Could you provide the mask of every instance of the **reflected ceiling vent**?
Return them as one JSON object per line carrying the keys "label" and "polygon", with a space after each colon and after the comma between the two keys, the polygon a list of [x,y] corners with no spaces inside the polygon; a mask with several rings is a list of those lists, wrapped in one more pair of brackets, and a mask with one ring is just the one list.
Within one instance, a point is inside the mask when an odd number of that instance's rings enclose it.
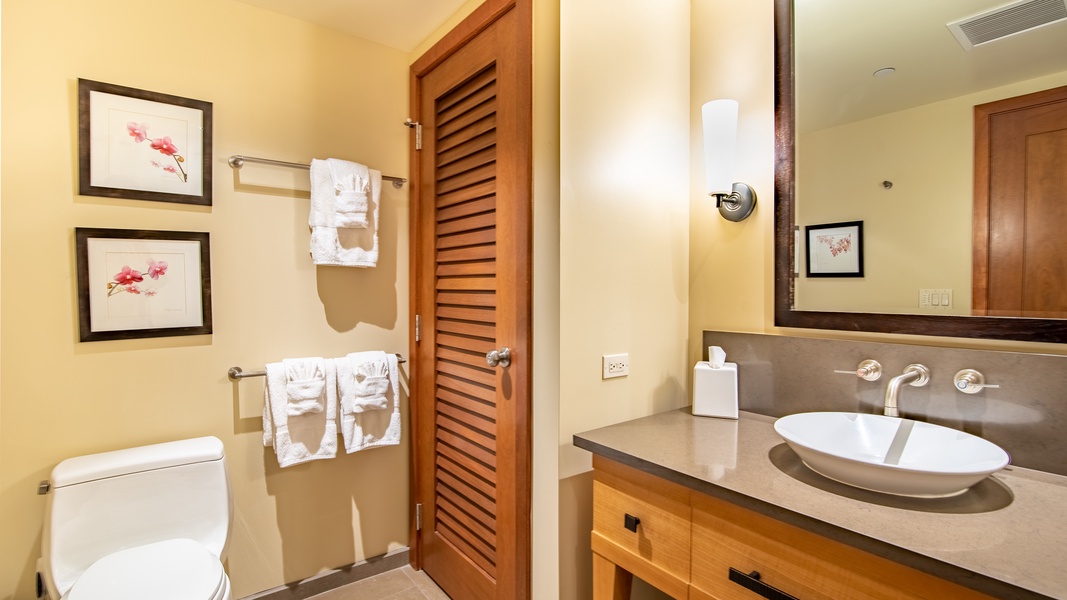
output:
{"label": "reflected ceiling vent", "polygon": [[1021,0],[948,24],[950,30],[964,49],[968,51],[977,46],[1043,26],[1067,19],[1067,0]]}

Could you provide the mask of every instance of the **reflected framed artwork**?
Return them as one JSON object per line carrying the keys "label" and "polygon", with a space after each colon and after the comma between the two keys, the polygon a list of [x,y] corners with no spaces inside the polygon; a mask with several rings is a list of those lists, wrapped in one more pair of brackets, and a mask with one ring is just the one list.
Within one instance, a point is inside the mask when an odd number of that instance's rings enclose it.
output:
{"label": "reflected framed artwork", "polygon": [[212,105],[208,102],[88,80],[78,79],[79,139],[79,194],[86,195],[203,205],[212,204]]}
{"label": "reflected framed artwork", "polygon": [[155,337],[211,334],[211,316],[209,234],[204,232],[158,231],[112,229],[75,228],[75,239],[79,308],[79,335],[82,342]]}
{"label": "reflected framed artwork", "polygon": [[863,246],[863,221],[858,221],[844,222],[805,226],[807,249],[806,277],[864,277]]}

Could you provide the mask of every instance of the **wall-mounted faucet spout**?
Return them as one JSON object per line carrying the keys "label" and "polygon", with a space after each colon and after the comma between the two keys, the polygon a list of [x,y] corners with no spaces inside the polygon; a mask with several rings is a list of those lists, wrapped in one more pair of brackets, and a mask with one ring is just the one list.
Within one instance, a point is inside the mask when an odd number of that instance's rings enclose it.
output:
{"label": "wall-mounted faucet spout", "polygon": [[917,387],[925,386],[929,382],[930,376],[930,372],[928,368],[920,364],[910,364],[905,369],[903,374],[894,377],[890,380],[885,393],[884,416],[899,417],[898,400],[900,389],[905,383]]}

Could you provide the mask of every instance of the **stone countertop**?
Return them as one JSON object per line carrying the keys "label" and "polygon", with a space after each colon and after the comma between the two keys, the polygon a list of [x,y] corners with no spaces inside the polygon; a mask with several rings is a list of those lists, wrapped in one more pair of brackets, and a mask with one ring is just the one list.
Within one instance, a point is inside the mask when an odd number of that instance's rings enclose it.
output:
{"label": "stone countertop", "polygon": [[915,499],[870,492],[828,480],[808,469],[773,429],[774,418],[742,411],[739,421],[693,416],[687,407],[574,435],[574,445],[592,452],[849,545],[1000,598],[1067,598],[1067,477],[1011,466],[993,475],[957,497],[941,499]]}

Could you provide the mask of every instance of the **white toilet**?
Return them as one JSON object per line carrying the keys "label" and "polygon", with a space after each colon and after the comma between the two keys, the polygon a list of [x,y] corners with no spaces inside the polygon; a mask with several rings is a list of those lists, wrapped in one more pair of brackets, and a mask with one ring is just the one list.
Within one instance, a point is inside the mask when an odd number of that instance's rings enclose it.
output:
{"label": "white toilet", "polygon": [[212,436],[71,458],[60,463],[52,470],[43,533],[42,556],[38,562],[40,598],[59,600],[231,600],[230,584],[222,564],[230,535],[233,507],[222,441]]}

